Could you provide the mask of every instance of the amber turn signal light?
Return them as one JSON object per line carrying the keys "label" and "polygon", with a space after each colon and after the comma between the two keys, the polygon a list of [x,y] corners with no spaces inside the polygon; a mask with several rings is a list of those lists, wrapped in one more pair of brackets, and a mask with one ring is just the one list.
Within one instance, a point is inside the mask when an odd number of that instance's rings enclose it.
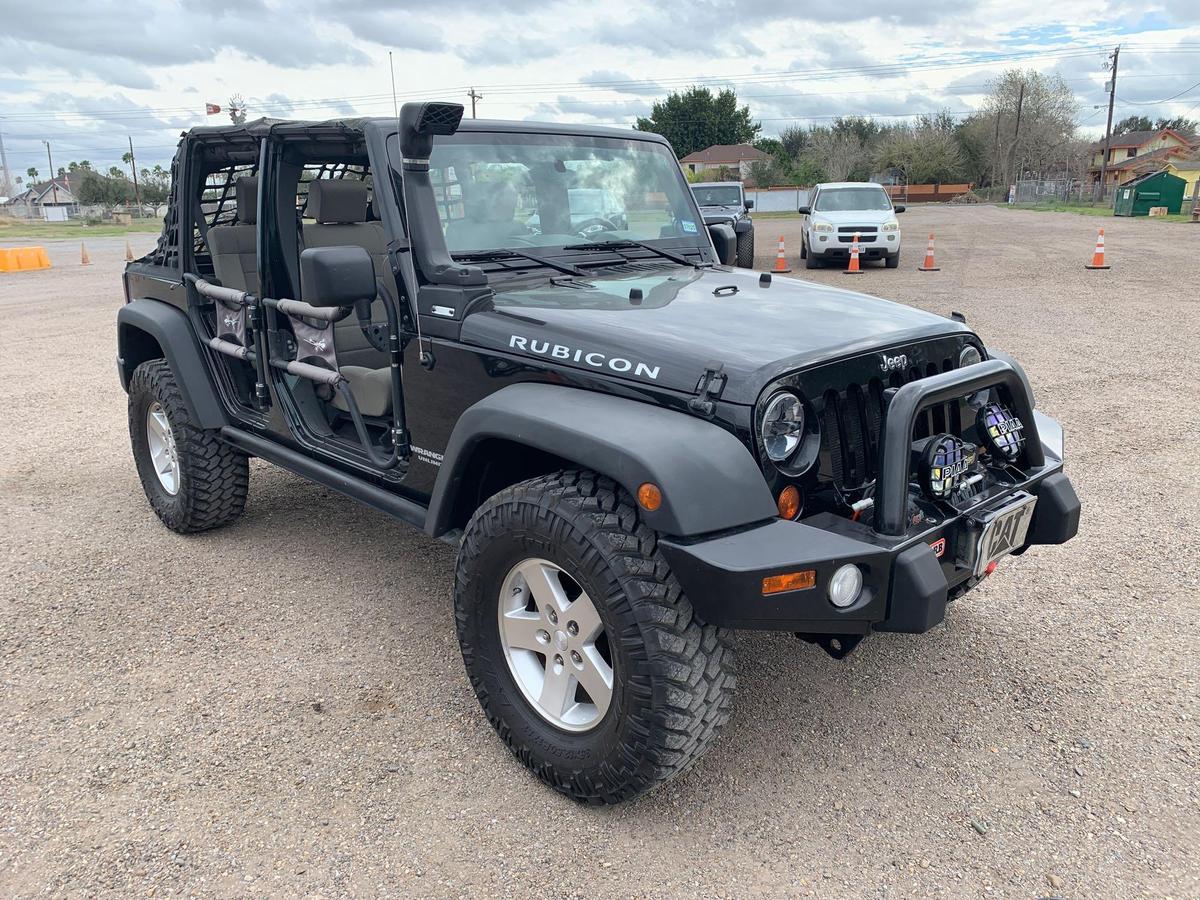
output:
{"label": "amber turn signal light", "polygon": [[662,503],[662,493],[659,487],[652,483],[648,482],[643,484],[638,488],[637,497],[639,505],[644,509],[652,512],[658,510]]}
{"label": "amber turn signal light", "polygon": [[765,577],[762,582],[762,595],[767,595],[785,592],[810,589],[814,587],[816,582],[816,570],[805,570]]}
{"label": "amber turn signal light", "polygon": [[800,512],[800,495],[798,490],[794,485],[789,485],[782,490],[778,497],[777,504],[779,516],[784,519],[791,520],[795,518]]}

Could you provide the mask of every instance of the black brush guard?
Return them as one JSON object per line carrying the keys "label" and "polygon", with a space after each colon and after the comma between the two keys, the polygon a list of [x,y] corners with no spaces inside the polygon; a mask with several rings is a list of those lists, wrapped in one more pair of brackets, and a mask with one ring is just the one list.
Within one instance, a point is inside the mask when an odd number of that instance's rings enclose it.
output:
{"label": "black brush guard", "polygon": [[[927,408],[995,387],[1025,426],[1026,444],[1017,464],[1025,475],[980,503],[987,508],[1023,490],[1039,497],[1026,545],[1063,543],[1075,535],[1081,507],[1069,480],[1061,471],[1061,432],[1054,421],[1034,411],[1030,391],[1018,368],[1006,360],[994,359],[924,378],[890,391],[882,429],[873,526],[824,511],[799,522],[776,519],[739,531],[696,538],[662,537],[660,546],[700,619],[722,627],[793,631],[811,638],[822,635],[862,635],[874,631],[924,632],[941,622],[952,590],[955,596],[975,584],[973,572],[958,565],[951,548],[972,537],[967,514],[910,523],[908,516],[912,433],[918,418]],[[861,568],[864,586],[860,597],[847,608],[836,608],[828,601],[828,583],[837,569],[850,562]],[[761,591],[766,577],[810,569],[815,571],[815,585],[809,589],[766,595]],[[1048,458],[1038,420],[1047,428],[1052,456]]]}

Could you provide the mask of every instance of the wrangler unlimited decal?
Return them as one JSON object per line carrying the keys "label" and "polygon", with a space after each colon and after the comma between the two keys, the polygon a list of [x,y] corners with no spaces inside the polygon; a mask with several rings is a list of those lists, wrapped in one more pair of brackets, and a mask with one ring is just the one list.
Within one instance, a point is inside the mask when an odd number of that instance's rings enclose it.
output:
{"label": "wrangler unlimited decal", "polygon": [[562,360],[568,360],[601,369],[605,368],[618,373],[632,372],[635,377],[646,377],[652,380],[657,380],[661,366],[651,366],[642,362],[634,362],[621,357],[610,357],[602,352],[573,349],[564,345],[513,335],[510,339],[510,348],[523,350],[539,355]]}

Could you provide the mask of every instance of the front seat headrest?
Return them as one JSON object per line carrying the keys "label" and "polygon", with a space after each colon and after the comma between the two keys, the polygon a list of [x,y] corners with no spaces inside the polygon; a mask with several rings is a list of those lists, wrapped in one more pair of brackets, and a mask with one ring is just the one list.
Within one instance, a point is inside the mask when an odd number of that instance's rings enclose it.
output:
{"label": "front seat headrest", "polygon": [[257,220],[258,186],[259,182],[257,176],[244,176],[235,180],[236,219],[239,224],[255,224]]}
{"label": "front seat headrest", "polygon": [[468,219],[481,223],[500,223],[511,222],[515,214],[518,200],[517,190],[509,182],[489,181],[475,181],[464,199],[464,211]]}
{"label": "front seat headrest", "polygon": [[319,224],[340,224],[361,223],[367,221],[368,188],[365,182],[355,179],[319,179],[309,183],[307,212]]}

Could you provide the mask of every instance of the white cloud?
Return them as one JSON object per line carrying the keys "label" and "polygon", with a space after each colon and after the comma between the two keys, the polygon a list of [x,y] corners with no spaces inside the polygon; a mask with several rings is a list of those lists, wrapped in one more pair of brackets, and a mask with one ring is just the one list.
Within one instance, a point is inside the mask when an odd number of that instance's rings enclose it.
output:
{"label": "white cloud", "polygon": [[693,83],[733,87],[771,135],[793,120],[852,114],[885,116],[971,109],[980,101],[986,81],[1010,65],[1059,72],[1078,94],[1087,128],[1097,129],[1090,106],[1104,101],[1100,51],[1014,61],[1013,54],[1123,42],[1118,115],[1200,115],[1200,89],[1160,107],[1133,104],[1168,97],[1200,79],[1192,0],[1062,0],[1054,5],[1023,0],[965,0],[952,6],[913,0],[841,15],[826,3],[753,0],[704,0],[669,8],[622,0],[495,0],[483,7],[473,0],[343,0],[333,5],[310,0],[210,0],[203,4],[156,0],[56,3],[53,17],[35,4],[6,3],[0,13],[0,122],[13,170],[44,163],[43,138],[63,148],[60,153],[106,165],[118,160],[128,135],[144,148],[138,156],[151,163],[167,161],[181,129],[227,120],[204,115],[204,101],[224,104],[233,92],[247,97],[249,116],[391,115],[392,103],[387,51],[393,51],[399,99],[430,97],[464,100],[468,85],[481,91],[480,116],[626,123],[648,112],[652,100]]}

